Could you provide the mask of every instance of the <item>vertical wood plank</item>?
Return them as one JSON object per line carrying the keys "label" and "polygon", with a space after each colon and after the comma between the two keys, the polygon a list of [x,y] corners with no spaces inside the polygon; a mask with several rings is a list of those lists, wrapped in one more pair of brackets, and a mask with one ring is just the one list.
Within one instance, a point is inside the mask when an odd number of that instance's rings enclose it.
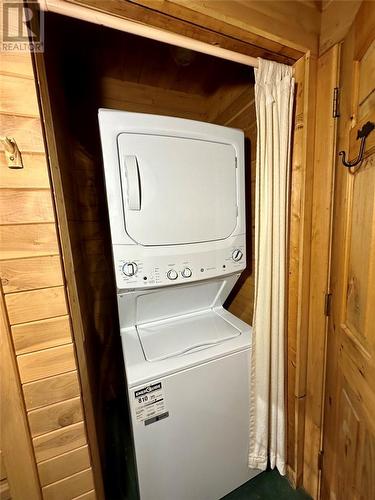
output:
{"label": "vertical wood plank", "polygon": [[330,263],[331,217],[333,193],[337,119],[332,117],[332,109],[333,89],[338,86],[339,54],[339,46],[336,45],[318,59],[316,134],[314,161],[313,209],[312,220],[311,247],[311,269],[308,346],[306,396],[306,413],[303,482],[304,488],[314,497],[318,497],[319,485],[318,456],[321,445],[324,373],[323,369],[325,357],[327,321],[325,314],[325,295],[328,291]]}

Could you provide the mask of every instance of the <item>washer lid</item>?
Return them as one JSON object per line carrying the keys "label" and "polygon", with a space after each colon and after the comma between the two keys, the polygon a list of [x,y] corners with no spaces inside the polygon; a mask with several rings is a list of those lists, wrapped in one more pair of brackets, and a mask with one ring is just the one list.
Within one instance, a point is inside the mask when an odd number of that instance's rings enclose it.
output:
{"label": "washer lid", "polygon": [[241,331],[235,326],[218,314],[213,309],[189,315],[177,317],[151,323],[139,325],[136,327],[145,357],[147,361],[158,361],[169,358],[188,354],[203,349],[217,345],[225,341],[241,335]]}
{"label": "washer lid", "polygon": [[237,204],[236,155],[235,148],[229,144],[179,137],[130,133],[121,133],[118,137],[118,146],[126,232],[136,243],[147,246],[171,245],[223,240],[230,236],[236,228],[238,211]]}

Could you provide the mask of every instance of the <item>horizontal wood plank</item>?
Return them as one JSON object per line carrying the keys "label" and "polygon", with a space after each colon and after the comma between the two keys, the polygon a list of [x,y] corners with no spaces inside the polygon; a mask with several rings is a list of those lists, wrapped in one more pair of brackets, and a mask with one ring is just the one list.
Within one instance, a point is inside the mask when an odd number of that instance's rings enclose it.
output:
{"label": "horizontal wood plank", "polygon": [[59,317],[16,325],[11,328],[15,350],[17,354],[22,354],[70,343],[72,340],[69,316],[62,316]]}
{"label": "horizontal wood plank", "polygon": [[37,290],[7,294],[5,298],[7,306],[9,318],[11,325],[45,319],[57,316],[62,316],[67,314],[67,307],[64,287],[56,287]]}
{"label": "horizontal wood plank", "polygon": [[1,226],[0,260],[15,259],[29,257],[34,257],[46,255],[59,255],[59,249],[55,223],[50,223],[46,224],[27,224],[7,225]]}
{"label": "horizontal wood plank", "polygon": [[92,490],[94,486],[93,479],[92,469],[90,468],[56,482],[47,486],[42,489],[44,500],[70,500],[77,496]]}
{"label": "horizontal wood plank", "polygon": [[29,383],[23,384],[23,391],[27,410],[38,408],[78,396],[80,393],[80,389],[77,371],[73,371],[55,376],[54,376]]}
{"label": "horizontal wood plank", "polygon": [[23,168],[19,169],[15,169],[9,168],[5,158],[5,153],[0,151],[0,188],[30,188],[41,189],[50,188],[50,182],[46,160],[45,153],[22,153]]}
{"label": "horizontal wood plank", "polygon": [[[15,115],[0,114],[0,129],[2,130],[2,134],[15,139],[22,155],[23,152],[35,152],[44,153],[45,151],[40,119],[38,118],[14,116]],[[3,144],[0,144],[0,151],[4,150]]]}
{"label": "horizontal wood plank", "polygon": [[86,445],[65,453],[56,457],[39,463],[38,466],[39,476],[42,486],[45,486],[49,484],[60,480],[71,475],[86,469],[90,467],[90,459],[88,445]]}
{"label": "horizontal wood plank", "polygon": [[33,223],[54,222],[55,219],[51,194],[50,190],[29,190],[7,189],[2,189],[0,192],[0,225]]}
{"label": "horizontal wood plank", "polygon": [[33,78],[33,69],[32,65],[31,56],[29,52],[20,52],[15,51],[7,52],[3,51],[1,54],[1,72],[4,74],[11,74],[30,78]]}
{"label": "horizontal wood plank", "polygon": [[0,481],[0,500],[11,500],[11,494],[8,481],[6,480],[8,479],[4,479]]}
{"label": "horizontal wood plank", "polygon": [[94,490],[92,490],[79,496],[73,498],[72,500],[96,500],[96,498],[97,498]]}
{"label": "horizontal wood plank", "polygon": [[44,461],[57,456],[86,444],[86,436],[83,421],[70,426],[33,438],[34,449],[37,463]]}
{"label": "horizontal wood plank", "polygon": [[61,346],[57,347],[22,355],[18,356],[17,358],[21,382],[24,383],[30,382],[74,370],[76,367],[73,345],[71,344]]}
{"label": "horizontal wood plank", "polygon": [[60,255],[52,256],[12,260],[5,260],[0,262],[0,275],[3,288],[5,294],[9,293],[57,286],[62,285],[64,281],[62,273]]}
{"label": "horizontal wood plank", "polygon": [[16,76],[3,74],[1,70],[0,75],[1,82],[0,89],[0,113],[7,113],[17,115],[39,117],[39,111],[34,80]]}
{"label": "horizontal wood plank", "polygon": [[28,412],[28,418],[32,437],[34,437],[58,429],[63,428],[83,420],[82,406],[80,396],[72,399],[61,402]]}

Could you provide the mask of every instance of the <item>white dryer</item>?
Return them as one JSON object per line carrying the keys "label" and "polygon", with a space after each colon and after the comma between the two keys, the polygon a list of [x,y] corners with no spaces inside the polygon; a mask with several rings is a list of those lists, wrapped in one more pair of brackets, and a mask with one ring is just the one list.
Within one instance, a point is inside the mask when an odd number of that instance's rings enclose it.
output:
{"label": "white dryer", "polygon": [[137,468],[140,500],[217,500],[260,472],[247,468],[251,327],[223,309],[223,304],[246,264],[244,175],[244,139],[242,131],[189,120],[100,109],[99,116],[117,291],[120,325]]}

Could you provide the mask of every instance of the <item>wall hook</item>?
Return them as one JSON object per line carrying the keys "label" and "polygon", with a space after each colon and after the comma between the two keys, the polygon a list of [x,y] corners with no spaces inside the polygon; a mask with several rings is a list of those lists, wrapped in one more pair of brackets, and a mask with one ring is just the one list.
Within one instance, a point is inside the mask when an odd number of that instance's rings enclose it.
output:
{"label": "wall hook", "polygon": [[22,157],[20,151],[16,142],[14,138],[9,137],[5,136],[4,137],[0,137],[0,141],[3,146],[5,151],[5,155],[8,167],[14,169],[22,169],[23,167]]}
{"label": "wall hook", "polygon": [[346,161],[346,155],[345,151],[340,151],[339,154],[342,158],[342,162],[344,166],[348,168],[353,167],[357,165],[362,161],[365,149],[365,144],[367,136],[370,134],[375,127],[375,123],[369,121],[363,125],[362,129],[358,130],[357,135],[357,140],[361,138],[360,148],[358,156],[355,160]]}

